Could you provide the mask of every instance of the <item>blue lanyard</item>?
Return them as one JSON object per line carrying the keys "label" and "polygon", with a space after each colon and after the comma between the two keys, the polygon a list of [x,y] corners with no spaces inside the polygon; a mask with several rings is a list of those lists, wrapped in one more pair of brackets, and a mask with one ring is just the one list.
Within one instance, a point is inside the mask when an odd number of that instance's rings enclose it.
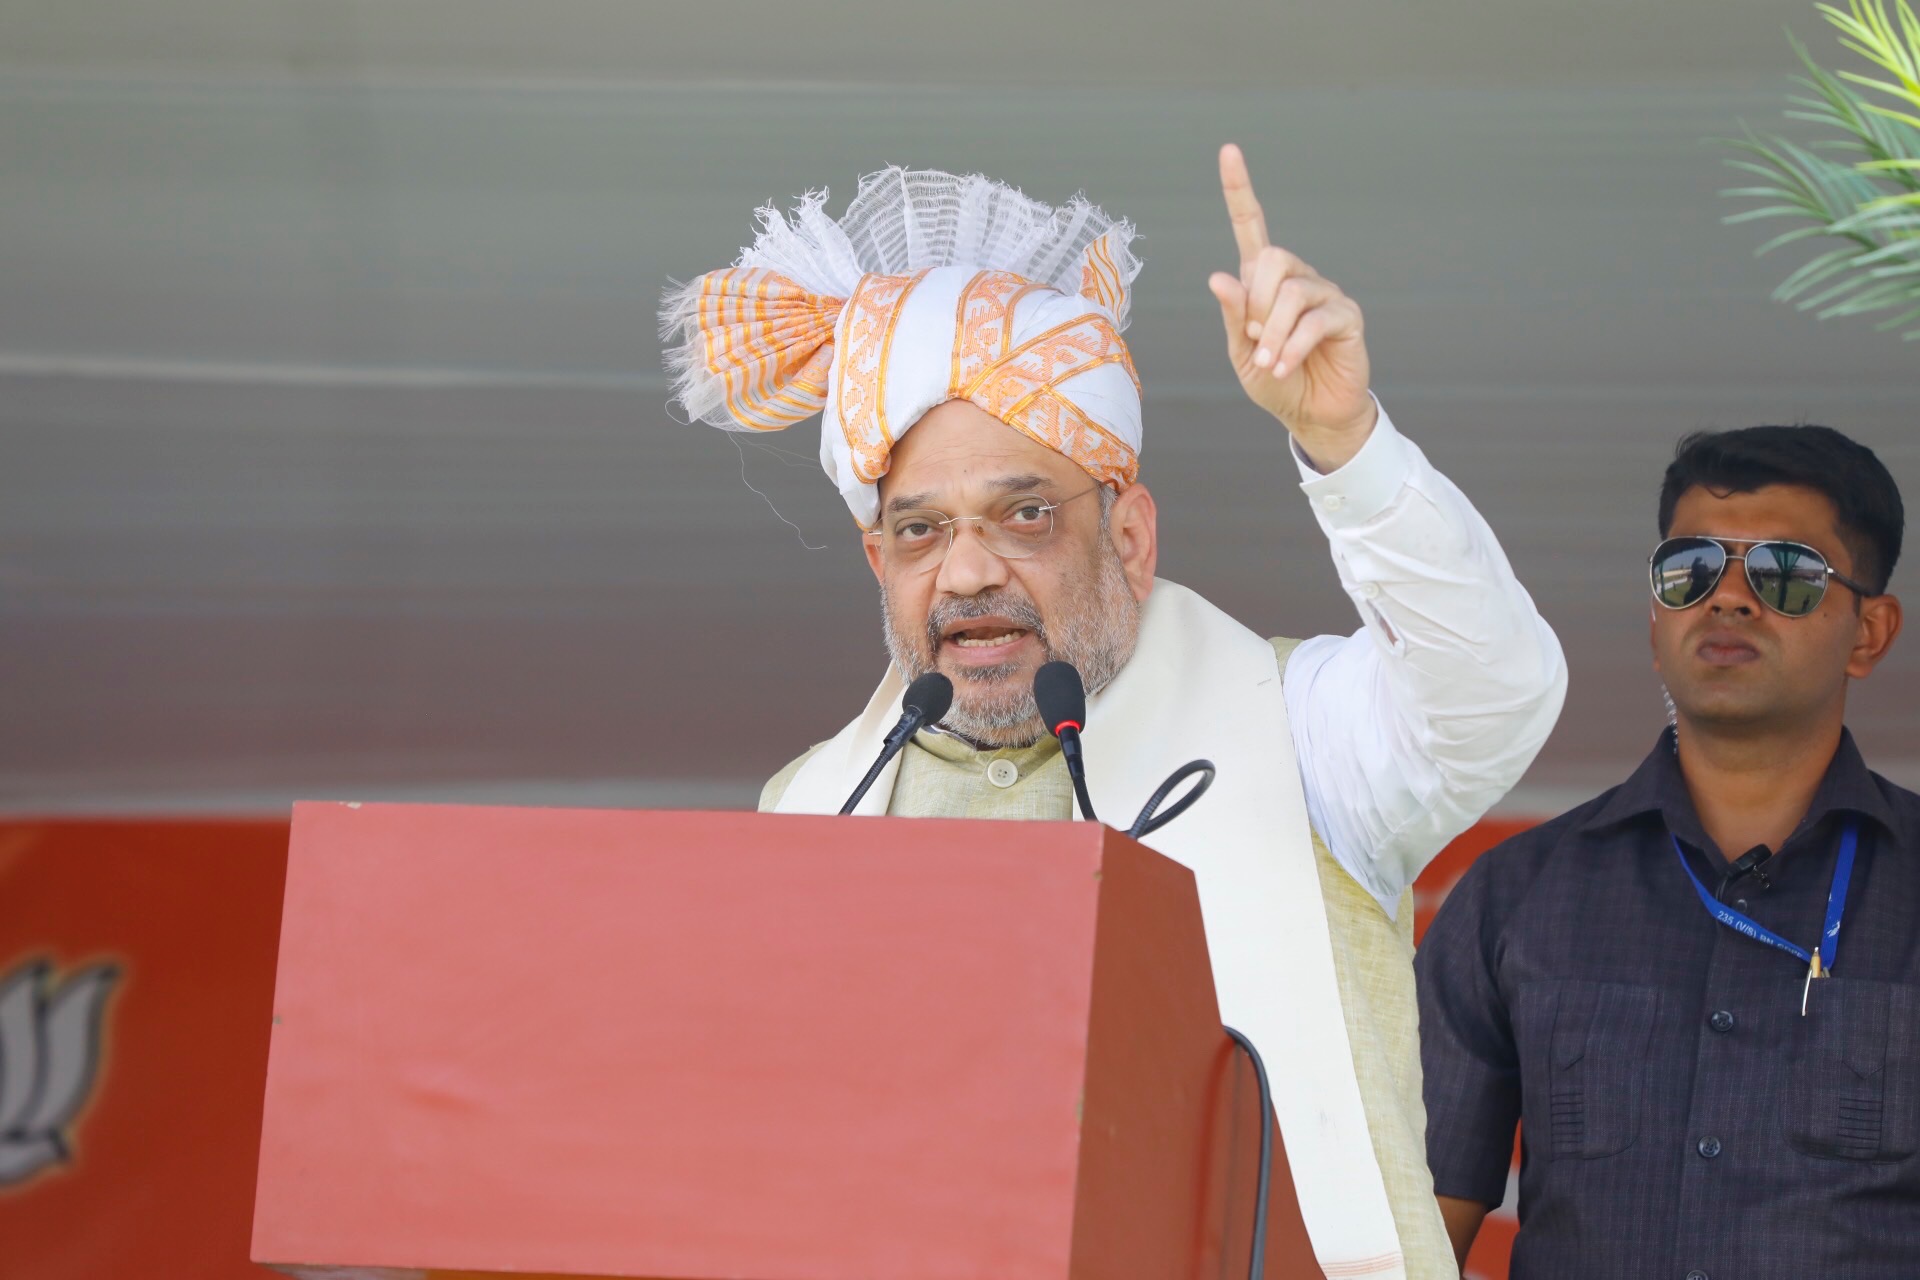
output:
{"label": "blue lanyard", "polygon": [[1825,922],[1819,942],[1819,957],[1817,963],[1812,952],[1784,938],[1717,900],[1693,872],[1677,838],[1670,834],[1670,839],[1683,868],[1710,914],[1720,923],[1743,935],[1793,955],[1808,966],[1814,977],[1831,972],[1857,847],[1858,823],[1849,823],[1844,830],[1829,892]]}

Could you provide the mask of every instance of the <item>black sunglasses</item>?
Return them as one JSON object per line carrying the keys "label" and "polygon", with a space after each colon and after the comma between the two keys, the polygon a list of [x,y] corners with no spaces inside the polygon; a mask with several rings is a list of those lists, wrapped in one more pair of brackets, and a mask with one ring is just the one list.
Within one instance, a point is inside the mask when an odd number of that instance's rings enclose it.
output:
{"label": "black sunglasses", "polygon": [[[1832,578],[1864,598],[1877,594],[1830,567],[1819,551],[1803,544],[1780,540],[1721,539],[1703,536],[1672,537],[1659,544],[1648,562],[1653,599],[1670,610],[1686,609],[1711,596],[1731,559],[1743,560],[1746,579],[1755,597],[1772,611],[1791,618],[1805,617],[1818,607]],[[1731,549],[1736,546],[1747,546],[1744,555]]]}

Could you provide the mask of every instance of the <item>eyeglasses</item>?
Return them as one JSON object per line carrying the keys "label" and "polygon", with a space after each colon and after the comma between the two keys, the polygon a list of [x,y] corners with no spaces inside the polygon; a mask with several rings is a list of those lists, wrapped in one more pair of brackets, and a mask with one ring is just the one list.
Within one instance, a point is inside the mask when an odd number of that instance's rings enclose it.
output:
{"label": "eyeglasses", "polygon": [[[1650,582],[1654,600],[1668,609],[1681,611],[1711,596],[1731,559],[1742,560],[1746,579],[1755,597],[1770,610],[1790,618],[1804,617],[1817,609],[1832,578],[1864,598],[1877,594],[1830,567],[1819,551],[1803,544],[1778,540],[1723,539],[1701,536],[1669,538],[1658,545],[1649,561]],[[1731,549],[1740,544],[1748,547],[1743,555]]]}
{"label": "eyeglasses", "polygon": [[1009,560],[1031,558],[1048,544],[1056,528],[1054,512],[1069,502],[1099,490],[1100,485],[1055,502],[1036,494],[1018,494],[996,499],[979,515],[949,516],[935,509],[916,509],[886,513],[879,528],[865,536],[879,539],[885,559],[898,568],[912,572],[927,572],[944,562],[960,524],[975,524],[984,547],[998,557]]}

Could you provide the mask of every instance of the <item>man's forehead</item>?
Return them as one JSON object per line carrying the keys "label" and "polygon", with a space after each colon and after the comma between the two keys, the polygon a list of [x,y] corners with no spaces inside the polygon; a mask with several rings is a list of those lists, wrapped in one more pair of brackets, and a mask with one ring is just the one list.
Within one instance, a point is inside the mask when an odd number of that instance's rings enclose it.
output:
{"label": "man's forehead", "polygon": [[1816,489],[1798,485],[1770,485],[1754,490],[1734,493],[1718,492],[1699,485],[1684,492],[1676,502],[1669,536],[1706,535],[1737,539],[1791,538],[1802,541],[1837,538],[1837,513],[1831,501]]}

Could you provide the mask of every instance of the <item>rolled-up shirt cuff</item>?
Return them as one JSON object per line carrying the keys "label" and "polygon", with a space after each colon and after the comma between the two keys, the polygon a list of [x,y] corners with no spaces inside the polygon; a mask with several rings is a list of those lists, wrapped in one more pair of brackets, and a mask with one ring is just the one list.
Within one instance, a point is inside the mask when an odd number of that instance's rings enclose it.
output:
{"label": "rolled-up shirt cuff", "polygon": [[1411,475],[1413,454],[1405,438],[1398,433],[1383,405],[1370,435],[1356,455],[1339,468],[1324,474],[1315,469],[1296,441],[1290,445],[1302,478],[1301,488],[1311,502],[1317,518],[1327,528],[1348,528],[1370,522],[1391,504]]}

